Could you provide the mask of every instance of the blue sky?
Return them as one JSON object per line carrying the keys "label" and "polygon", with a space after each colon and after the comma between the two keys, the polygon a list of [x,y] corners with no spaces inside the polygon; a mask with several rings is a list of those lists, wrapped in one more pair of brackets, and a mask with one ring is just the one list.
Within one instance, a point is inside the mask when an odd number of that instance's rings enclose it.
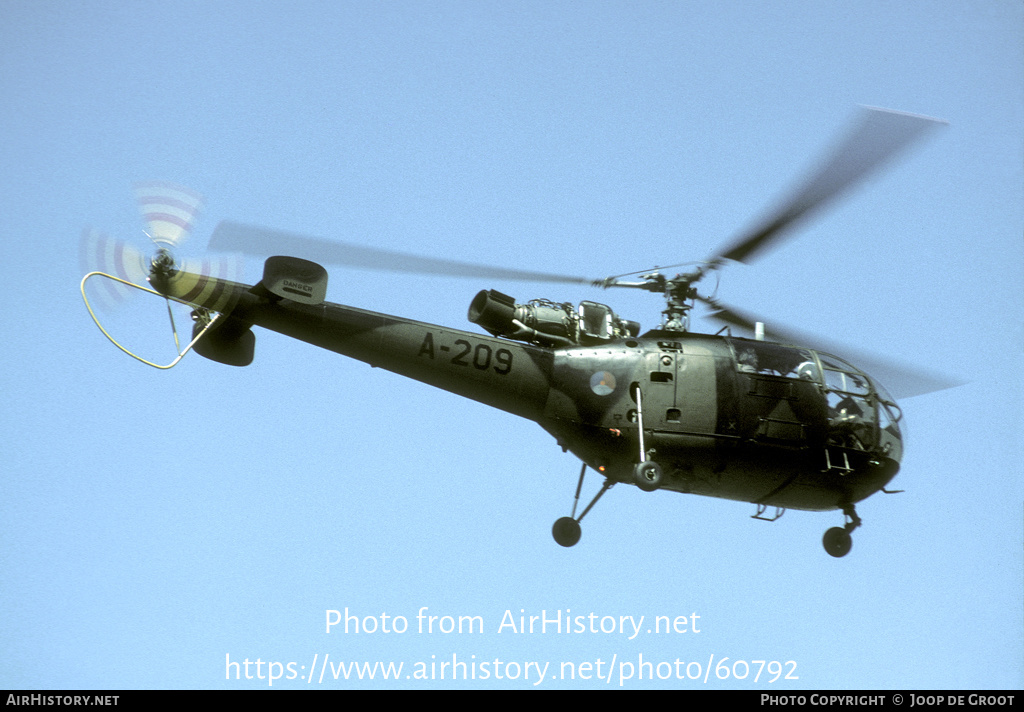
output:
{"label": "blue sky", "polygon": [[[1015,2],[697,2],[75,3],[0,0],[0,279],[5,295],[6,346],[0,359],[5,418],[0,518],[0,688],[261,688],[269,679],[225,680],[225,660],[295,663],[296,676],[275,687],[534,687],[539,663],[551,663],[539,688],[619,687],[622,662],[795,661],[795,679],[625,680],[624,688],[1019,688],[1022,684],[1022,300],[1022,8]],[[876,495],[857,508],[864,521],[849,556],[835,561],[821,549],[821,534],[843,515],[791,511],[773,525],[750,519],[754,505],[616,487],[586,516],[581,544],[567,551],[551,541],[550,524],[570,511],[579,465],[536,425],[270,333],[258,332],[255,364],[235,370],[193,356],[166,373],[125,358],[94,327],[79,297],[78,239],[87,226],[146,247],[131,186],[153,178],[187,185],[207,196],[207,208],[184,252],[198,256],[218,220],[227,219],[433,256],[597,277],[705,257],[751,224],[807,172],[853,118],[858,104],[938,116],[950,123],[755,263],[724,270],[719,297],[773,319],[970,383],[903,402],[908,447],[894,495]],[[606,301],[622,316],[655,327],[662,305],[647,295],[555,286],[409,276],[331,267],[330,300],[464,329],[467,304],[479,289],[495,288],[518,297]],[[699,634],[512,634],[501,619],[568,610],[575,616],[699,616]],[[331,662],[404,663],[399,680],[306,680],[309,668],[327,654]],[[360,616],[404,616],[411,626],[405,634],[325,633],[325,611],[347,609]],[[455,660],[511,663],[502,679],[418,680],[411,669]],[[163,305],[137,300],[116,320],[144,342],[167,336]],[[416,633],[421,608],[432,616],[480,616],[484,633]],[[612,679],[561,679],[559,664],[600,661]]]}

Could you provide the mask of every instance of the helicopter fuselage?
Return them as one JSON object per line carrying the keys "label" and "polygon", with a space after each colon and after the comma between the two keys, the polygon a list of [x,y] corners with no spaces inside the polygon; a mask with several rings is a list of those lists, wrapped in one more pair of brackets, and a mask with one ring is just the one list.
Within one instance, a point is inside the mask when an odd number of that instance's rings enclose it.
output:
{"label": "helicopter fuselage", "polygon": [[[689,332],[690,312],[697,303],[713,308],[713,319],[763,335],[763,324],[698,292],[697,285],[728,262],[748,262],[787,235],[793,227],[858,183],[941,121],[904,112],[866,108],[849,134],[787,200],[704,261],[672,265],[686,270],[670,278],[658,268],[598,279],[474,264],[343,243],[225,221],[216,228],[209,245],[224,252],[287,252],[331,264],[480,278],[637,289],[664,296],[663,326],[641,335],[638,323],[618,318],[606,305],[583,301],[577,307],[539,299],[522,304],[495,290],[480,292],[471,302],[468,319],[488,332],[483,335],[326,302],[327,272],[319,263],[280,255],[266,258],[262,280],[252,287],[206,274],[234,275],[229,268],[178,269],[170,250],[190,231],[200,201],[190,190],[161,183],[144,185],[138,197],[158,252],[147,269],[139,252],[100,237],[89,250],[100,268],[82,278],[82,295],[96,324],[119,349],[152,367],[171,368],[190,350],[225,364],[244,366],[254,359],[254,326],[261,326],[535,421],[584,462],[571,515],[556,520],[551,533],[559,546],[574,546],[581,537],[580,522],[612,484],[626,481],[646,491],[661,489],[756,503],[758,519],[769,506],[809,510],[842,509],[846,524],[826,530],[822,543],[830,556],[843,557],[851,550],[851,532],[862,524],[853,505],[883,488],[898,473],[902,450],[899,407],[880,385],[860,369],[834,356],[799,346]],[[100,324],[87,300],[85,281],[99,276],[194,307],[192,342],[167,366],[148,361],[119,344]],[[577,517],[576,508],[587,467],[606,477],[600,491]],[[929,377],[913,386],[917,394],[948,387]],[[152,290],[134,283],[147,273]]]}
{"label": "helicopter fuselage", "polygon": [[555,345],[534,344],[440,326],[328,302],[305,304],[268,293],[262,286],[235,285],[236,305],[209,338],[210,346],[196,350],[218,361],[217,352],[230,353],[232,344],[252,338],[249,327],[260,326],[534,421],[555,437],[559,445],[611,481],[633,483],[634,468],[643,458],[657,463],[665,474],[660,489],[805,510],[829,510],[854,504],[884,487],[897,473],[902,452],[898,407],[870,377],[844,361],[809,349],[760,341],[679,331],[652,331],[640,336],[613,336],[600,343]]}

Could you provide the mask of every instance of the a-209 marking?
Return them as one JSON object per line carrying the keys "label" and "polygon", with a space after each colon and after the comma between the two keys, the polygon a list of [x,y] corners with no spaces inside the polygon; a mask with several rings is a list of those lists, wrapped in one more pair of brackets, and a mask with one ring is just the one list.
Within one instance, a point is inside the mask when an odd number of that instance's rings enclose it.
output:
{"label": "a-209 marking", "polygon": [[[491,368],[499,375],[507,375],[512,369],[513,353],[505,348],[499,348],[495,351],[488,343],[479,343],[474,347],[472,343],[465,339],[458,339],[454,341],[457,352],[451,357],[451,364],[459,366],[471,366],[479,370],[487,370]],[[435,348],[432,332],[427,332],[421,345],[418,355],[427,357],[431,359],[435,358]],[[443,345],[438,348],[443,352],[449,352],[452,348]]]}

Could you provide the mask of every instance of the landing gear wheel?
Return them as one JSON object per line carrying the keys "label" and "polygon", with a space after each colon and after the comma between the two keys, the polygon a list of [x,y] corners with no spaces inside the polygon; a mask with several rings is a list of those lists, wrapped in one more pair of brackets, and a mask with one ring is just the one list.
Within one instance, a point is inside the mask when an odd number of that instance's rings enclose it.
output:
{"label": "landing gear wheel", "polygon": [[634,469],[634,479],[637,486],[642,490],[647,492],[651,492],[659,488],[662,482],[663,476],[660,466],[655,461],[647,460],[636,465]]}
{"label": "landing gear wheel", "polygon": [[823,545],[827,553],[832,556],[837,558],[845,556],[851,550],[852,544],[852,538],[847,530],[841,527],[833,527],[826,531],[823,538]]}
{"label": "landing gear wheel", "polygon": [[552,534],[556,542],[563,547],[572,547],[581,539],[581,528],[577,520],[571,517],[562,517],[555,522],[552,528]]}

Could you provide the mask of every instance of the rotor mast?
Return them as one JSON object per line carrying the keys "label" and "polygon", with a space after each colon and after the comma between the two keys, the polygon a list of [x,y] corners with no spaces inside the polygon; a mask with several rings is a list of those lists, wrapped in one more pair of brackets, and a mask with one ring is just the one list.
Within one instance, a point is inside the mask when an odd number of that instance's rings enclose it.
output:
{"label": "rotor mast", "polygon": [[702,278],[707,270],[715,268],[718,264],[710,263],[706,265],[701,265],[696,271],[684,274],[679,274],[669,279],[659,272],[654,272],[642,275],[639,282],[628,282],[620,281],[616,278],[609,278],[595,283],[602,287],[623,287],[640,289],[654,293],[661,293],[666,301],[666,307],[661,313],[665,316],[659,329],[666,331],[689,332],[689,313],[698,297],[697,291],[694,285]]}

